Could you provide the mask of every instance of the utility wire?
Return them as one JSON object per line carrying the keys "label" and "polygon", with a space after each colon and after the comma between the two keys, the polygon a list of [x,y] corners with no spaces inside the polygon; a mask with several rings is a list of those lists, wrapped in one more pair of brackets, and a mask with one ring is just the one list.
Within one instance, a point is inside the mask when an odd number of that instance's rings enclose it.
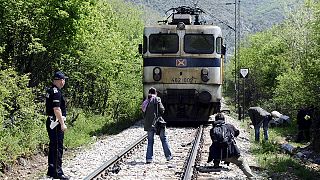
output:
{"label": "utility wire", "polygon": [[220,23],[224,24],[226,26],[234,31],[236,31],[235,28],[234,28],[231,26],[227,24],[227,23],[216,17],[205,9],[204,8],[200,8],[206,13],[204,14],[207,14],[211,17],[213,18]]}

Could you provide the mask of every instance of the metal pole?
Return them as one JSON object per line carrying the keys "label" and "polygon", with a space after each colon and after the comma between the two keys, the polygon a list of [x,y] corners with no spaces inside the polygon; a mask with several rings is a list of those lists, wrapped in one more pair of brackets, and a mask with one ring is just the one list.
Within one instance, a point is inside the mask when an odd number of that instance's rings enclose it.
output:
{"label": "metal pole", "polygon": [[245,79],[247,78],[243,78],[243,117],[242,115],[243,119],[244,122],[245,116],[245,108],[246,110],[245,105]]}
{"label": "metal pole", "polygon": [[237,112],[237,100],[238,94],[237,77],[237,0],[235,0],[235,15],[234,24],[235,22],[234,26],[235,32],[234,31],[235,35],[235,40],[233,41],[235,41],[234,45],[235,43],[234,50],[234,58],[235,56],[234,65],[235,70],[234,68],[235,74],[234,73],[235,82],[234,80],[235,92],[235,109]]}
{"label": "metal pole", "polygon": [[[236,21],[238,21],[237,28],[238,32],[237,30],[237,55],[238,53],[237,58],[237,65],[239,69],[240,65],[240,32],[241,28],[240,17],[240,0],[238,0],[237,9],[237,16],[238,20]],[[238,90],[237,96],[239,111],[239,115],[238,119],[241,120],[241,115],[240,100],[239,96],[240,92]],[[237,80],[237,84],[239,90],[239,80],[240,82],[239,78]],[[239,75],[239,72],[236,74]],[[237,0],[235,0],[236,2],[237,4]],[[242,109],[244,110],[244,106]]]}

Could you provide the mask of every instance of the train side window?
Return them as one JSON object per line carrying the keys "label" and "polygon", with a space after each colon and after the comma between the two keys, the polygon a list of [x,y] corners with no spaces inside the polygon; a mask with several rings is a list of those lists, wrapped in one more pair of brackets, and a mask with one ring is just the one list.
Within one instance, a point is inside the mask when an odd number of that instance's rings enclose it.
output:
{"label": "train side window", "polygon": [[147,37],[145,36],[143,36],[143,50],[142,48],[144,54],[145,53],[147,52]]}
{"label": "train side window", "polygon": [[222,45],[223,41],[221,37],[218,37],[216,40],[216,50],[217,54],[222,54]]}
{"label": "train side window", "polygon": [[214,36],[211,34],[186,34],[184,37],[184,50],[186,53],[197,54],[210,54],[214,52]]}
{"label": "train side window", "polygon": [[177,53],[179,49],[179,38],[177,34],[151,34],[149,37],[149,52],[152,53]]}

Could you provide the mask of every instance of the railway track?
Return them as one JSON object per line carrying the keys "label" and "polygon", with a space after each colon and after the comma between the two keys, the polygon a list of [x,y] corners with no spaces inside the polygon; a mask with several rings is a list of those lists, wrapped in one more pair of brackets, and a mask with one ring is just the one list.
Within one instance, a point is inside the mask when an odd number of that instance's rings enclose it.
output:
{"label": "railway track", "polygon": [[[146,133],[143,129],[143,124],[139,123],[116,135],[108,136],[104,139],[95,143],[88,151],[79,151],[79,153],[65,162],[65,173],[70,176],[70,179],[96,179],[125,180],[132,179],[139,180],[156,179],[160,180],[173,179],[196,179],[200,180],[217,179],[246,179],[246,177],[240,169],[234,164],[227,165],[221,164],[222,169],[213,169],[213,163],[207,163],[209,148],[212,142],[209,133],[211,125],[204,127],[201,135],[197,135],[198,128],[184,127],[185,128],[168,127],[166,132],[170,148],[173,155],[173,160],[166,161],[159,136],[155,136],[154,149],[154,154],[153,163],[149,164],[145,164],[145,158],[147,142],[143,137]],[[250,166],[256,166],[254,159],[249,151],[250,144],[248,132],[241,130],[240,135],[236,140],[238,147]],[[241,129],[239,122],[230,116],[226,116],[227,122],[232,124]],[[267,176],[262,172],[255,172],[258,179],[263,179],[262,176]],[[141,141],[139,146],[134,145],[136,141]],[[39,179],[47,180],[49,178],[39,177]],[[136,148],[128,148],[133,146]],[[196,144],[193,142],[200,142]],[[103,171],[103,173],[97,173]]]}
{"label": "railway track", "polygon": [[203,140],[203,136],[204,130],[202,124],[198,129],[196,136],[194,140],[192,148],[188,157],[187,163],[186,164],[185,171],[183,175],[183,180],[186,180],[195,179],[197,175],[197,171],[196,169],[197,161],[198,163],[201,159],[201,151]]}
{"label": "railway track", "polygon": [[110,173],[115,173],[121,170],[120,169],[119,163],[136,150],[140,147],[147,138],[147,134],[145,134],[131,145],[118,154],[108,161],[101,166],[96,170],[86,177],[85,180],[98,179],[105,179],[108,175]]}
{"label": "railway track", "polygon": [[[202,125],[198,129],[190,128],[181,128],[175,129],[173,134],[168,137],[170,143],[170,138],[178,138],[182,140],[171,145],[173,152],[174,159],[170,161],[165,161],[162,152],[162,148],[157,136],[155,136],[155,143],[154,147],[155,155],[154,163],[150,164],[145,164],[145,156],[144,151],[140,149],[142,146],[146,147],[146,135],[143,136],[131,145],[105,163],[85,178],[85,180],[98,179],[148,179],[152,178],[157,179],[193,179],[197,176],[196,163],[200,161],[201,156],[200,149],[202,146],[204,129]],[[162,157],[158,157],[161,153]]]}
{"label": "railway track", "polygon": [[[219,169],[213,169],[213,163],[207,163],[209,148],[212,142],[209,133],[211,126],[202,127],[202,131],[197,128],[183,127],[185,128],[168,127],[166,131],[170,148],[173,155],[173,160],[169,161],[166,161],[159,136],[155,136],[154,153],[153,163],[149,164],[145,164],[145,156],[147,144],[146,140],[141,141],[139,146],[133,145],[135,144],[130,145],[130,142],[137,141],[145,134],[142,127],[138,126],[131,130],[130,133],[127,133],[118,140],[122,144],[126,144],[126,146],[118,146],[118,152],[111,156],[107,156],[102,166],[101,165],[93,167],[86,173],[83,177],[79,176],[72,176],[76,179],[107,179],[111,180],[146,179],[157,179],[161,180],[182,179],[196,179],[200,180],[217,179],[246,179],[246,177],[240,169],[236,165],[232,164],[228,166],[224,164],[219,164],[223,167]],[[245,131],[241,130],[240,136],[236,140],[241,152],[246,159],[249,165],[255,166],[254,160],[249,153],[250,141],[246,138],[248,135]],[[227,116],[227,122],[234,124],[239,128],[239,123],[231,117]],[[116,146],[114,142],[109,139],[108,142],[112,142],[108,146]],[[88,161],[82,165],[85,169],[86,164],[90,164],[90,160],[86,160]],[[95,156],[99,156],[103,159],[105,155],[101,156],[101,152]],[[137,147],[133,149],[128,148],[129,145]],[[256,179],[263,179],[260,175],[256,174],[258,178]],[[73,170],[76,166],[72,165]],[[108,151],[105,145],[105,151]],[[111,161],[115,163],[106,163]],[[93,175],[94,172],[99,175]],[[130,152],[125,152],[130,149]],[[105,143],[101,143],[103,146]],[[103,173],[97,173],[101,171]]]}

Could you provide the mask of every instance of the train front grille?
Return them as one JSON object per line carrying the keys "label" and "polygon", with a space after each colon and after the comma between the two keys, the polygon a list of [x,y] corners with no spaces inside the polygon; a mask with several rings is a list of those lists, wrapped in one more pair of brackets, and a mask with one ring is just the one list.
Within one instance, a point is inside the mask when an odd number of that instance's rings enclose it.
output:
{"label": "train front grille", "polygon": [[167,90],[166,99],[166,103],[171,104],[193,104],[195,103],[197,98],[196,95],[196,90],[194,89],[169,89]]}

